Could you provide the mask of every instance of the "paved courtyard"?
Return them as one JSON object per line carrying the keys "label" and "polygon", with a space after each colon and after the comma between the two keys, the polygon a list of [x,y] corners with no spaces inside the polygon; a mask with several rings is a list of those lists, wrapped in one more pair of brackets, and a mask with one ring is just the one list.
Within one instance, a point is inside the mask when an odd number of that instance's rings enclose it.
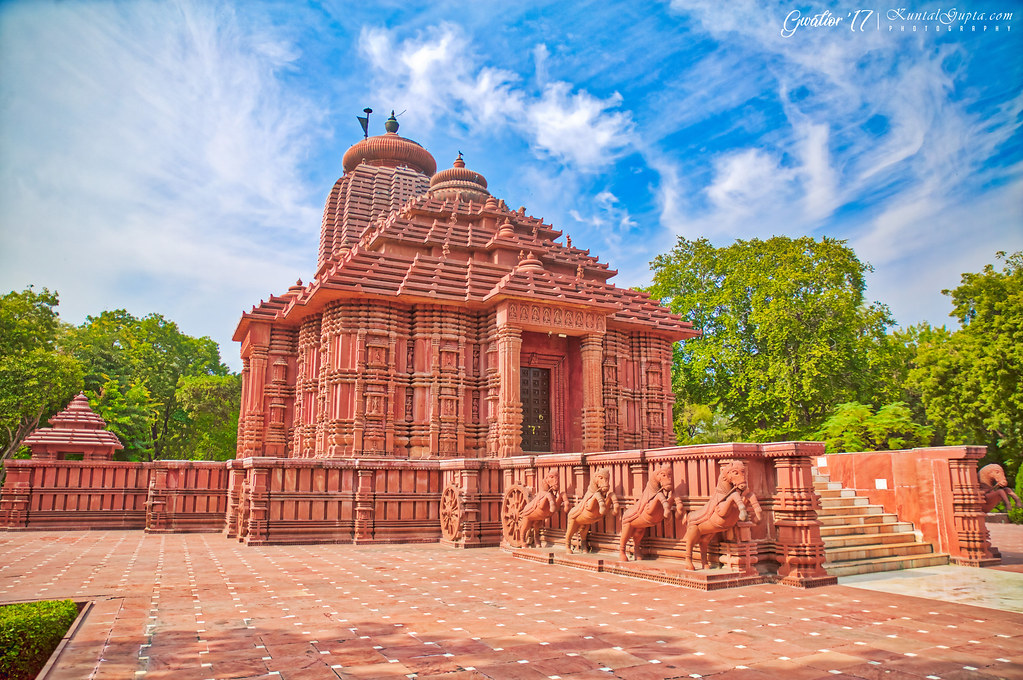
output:
{"label": "paved courtyard", "polygon": [[[0,532],[0,602],[63,598],[96,603],[50,675],[49,680],[260,678],[272,679],[399,678],[458,680],[465,678],[633,679],[690,678],[889,678],[894,679],[1023,678],[1023,608],[984,594],[952,601],[924,577],[909,594],[870,589],[867,581],[803,591],[774,584],[706,593],[667,585],[516,560],[496,549],[458,550],[436,545],[372,546],[335,545],[248,547],[215,534],[148,535],[140,531]],[[994,527],[992,533],[1006,557],[1006,568],[982,572],[996,590],[1016,592],[1023,604],[1023,527]]]}

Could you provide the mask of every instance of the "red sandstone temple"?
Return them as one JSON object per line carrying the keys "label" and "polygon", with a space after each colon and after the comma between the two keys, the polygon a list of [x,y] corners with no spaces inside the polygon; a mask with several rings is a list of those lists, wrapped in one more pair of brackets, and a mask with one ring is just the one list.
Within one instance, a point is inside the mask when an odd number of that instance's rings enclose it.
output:
{"label": "red sandstone temple", "polygon": [[452,167],[435,174],[436,161],[422,146],[397,134],[398,124],[392,115],[384,135],[368,138],[351,147],[343,157],[344,174],[332,188],[324,209],[317,270],[312,282],[271,298],[244,315],[233,338],[242,344],[244,382],[238,455],[301,458],[388,457],[403,459],[508,457],[527,452],[586,452],[672,445],[671,344],[699,333],[643,293],[606,283],[616,273],[587,252],[557,240],[563,233],[490,195],[485,177],[466,168],[460,154]]}
{"label": "red sandstone temple", "polygon": [[[32,438],[33,459],[9,461],[0,501],[0,529],[144,528],[148,532],[218,531],[247,544],[437,542],[463,548],[514,544],[539,526],[547,543],[572,539],[566,508],[584,506],[600,488],[626,508],[664,497],[665,517],[640,532],[644,553],[668,564],[685,558],[688,521],[722,497],[726,475],[740,474],[759,521],[739,520],[710,547],[710,561],[726,568],[711,573],[647,571],[646,576],[706,589],[771,580],[802,587],[833,583],[837,548],[826,554],[822,528],[844,545],[848,538],[825,525],[825,509],[866,504],[831,486],[844,481],[869,498],[873,520],[908,514],[942,560],[981,566],[998,560],[987,539],[976,467],[984,448],[964,447],[823,457],[824,446],[814,441],[674,447],[671,380],[672,344],[700,333],[645,294],[607,283],[615,272],[545,223],[491,195],[484,176],[465,167],[460,153],[451,168],[439,172],[429,151],[400,135],[392,113],[384,135],[365,138],[343,154],[343,174],[326,198],[316,274],[244,313],[233,338],[241,343],[243,386],[237,459],[226,463],[191,461],[124,462],[110,460],[116,443],[81,395]],[[605,512],[594,519],[586,539],[593,550],[617,552],[629,513]],[[832,482],[815,481],[812,465],[831,470]],[[621,560],[609,567],[584,563],[585,568],[624,573]],[[541,524],[526,519],[538,506],[547,508]],[[562,563],[553,553],[531,557]]]}

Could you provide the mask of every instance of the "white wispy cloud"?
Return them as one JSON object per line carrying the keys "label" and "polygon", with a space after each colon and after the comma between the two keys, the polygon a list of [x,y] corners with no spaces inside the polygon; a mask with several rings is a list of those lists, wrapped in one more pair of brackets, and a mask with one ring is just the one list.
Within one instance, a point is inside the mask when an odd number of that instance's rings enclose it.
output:
{"label": "white wispy cloud", "polygon": [[[716,85],[704,94],[682,89],[672,92],[688,126],[707,125],[712,116],[739,116],[749,98],[774,100],[782,114],[762,121],[762,131],[747,125],[734,140],[717,138],[720,149],[696,162],[663,151],[649,156],[651,165],[661,173],[658,197],[662,225],[686,237],[710,236],[719,241],[752,236],[826,234],[848,238],[860,257],[879,268],[871,280],[871,295],[891,303],[901,322],[919,320],[903,291],[924,294],[916,285],[907,287],[908,269],[922,271],[915,280],[930,283],[938,270],[948,286],[949,272],[983,264],[982,251],[1018,248],[1023,239],[1023,206],[1020,168],[993,161],[1020,129],[1020,94],[998,108],[990,106],[982,89],[964,87],[972,54],[960,41],[937,42],[932,35],[804,29],[787,39],[781,35],[781,21],[794,8],[780,3],[738,2],[722,13],[718,3],[693,0],[670,2],[677,15],[694,21],[699,32],[718,41],[719,47],[701,61],[705,64],[742,64],[733,70],[690,76],[697,83],[716,76]],[[930,292],[928,305],[935,308],[943,301],[936,288]],[[693,97],[707,112],[699,116],[685,97]],[[694,163],[710,163],[701,173]]]}
{"label": "white wispy cloud", "polygon": [[540,157],[550,158],[580,171],[595,172],[607,167],[628,148],[633,128],[630,112],[619,110],[622,100],[618,94],[602,99],[565,81],[546,82],[545,60],[548,53],[543,45],[536,46],[534,53],[538,80],[543,86],[540,93],[528,88],[516,73],[488,65],[462,30],[454,23],[429,27],[411,38],[400,39],[396,30],[378,27],[364,28],[359,39],[362,52],[374,70],[378,96],[403,106],[415,106],[418,115],[425,111],[432,120],[442,120],[441,112],[467,126],[470,131],[487,130],[490,135],[500,134],[500,128],[509,128],[526,138]]}
{"label": "white wispy cloud", "polygon": [[[0,113],[3,153],[0,157],[0,282],[10,289],[33,283],[60,290],[64,315],[74,321],[100,312],[93,300],[114,297],[135,313],[161,312],[187,328],[209,329],[211,308],[223,317],[215,333],[228,359],[234,354],[228,341],[240,313],[271,288],[286,287],[314,256],[322,187],[309,188],[298,170],[322,121],[322,110],[305,96],[288,90],[279,76],[294,67],[299,51],[258,24],[241,20],[229,6],[202,2],[40,3],[8,5],[0,16],[0,93],[7,104]],[[152,291],[160,291],[161,306],[154,305]]]}

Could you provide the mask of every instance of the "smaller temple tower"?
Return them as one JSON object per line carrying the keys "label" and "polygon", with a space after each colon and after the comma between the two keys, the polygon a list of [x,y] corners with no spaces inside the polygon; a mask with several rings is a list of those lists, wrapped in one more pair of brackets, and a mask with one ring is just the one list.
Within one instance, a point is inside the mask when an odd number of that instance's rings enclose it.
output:
{"label": "smaller temple tower", "polygon": [[88,400],[84,393],[79,393],[68,405],[65,409],[49,419],[50,428],[38,428],[23,442],[32,449],[32,458],[39,460],[65,460],[81,456],[82,461],[111,461],[116,451],[124,448],[114,434],[106,429],[106,421],[90,408]]}

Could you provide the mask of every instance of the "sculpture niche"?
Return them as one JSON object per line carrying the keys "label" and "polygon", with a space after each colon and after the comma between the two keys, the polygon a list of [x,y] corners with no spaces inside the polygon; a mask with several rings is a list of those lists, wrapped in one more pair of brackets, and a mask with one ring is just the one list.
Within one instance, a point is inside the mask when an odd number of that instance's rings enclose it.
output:
{"label": "sculpture niche", "polygon": [[594,473],[592,477],[586,493],[580,501],[569,511],[565,540],[566,549],[569,553],[573,553],[572,540],[574,535],[578,532],[580,548],[583,552],[588,552],[587,537],[591,525],[609,513],[617,514],[619,507],[617,498],[610,488],[610,474],[608,470],[602,469]]}
{"label": "sculpture niche", "polygon": [[628,561],[626,550],[629,540],[633,540],[633,551],[634,559],[641,559],[640,545],[647,528],[660,523],[674,512],[683,515],[682,501],[674,493],[674,484],[670,465],[663,465],[655,471],[638,501],[628,508],[622,518],[619,559],[623,561]]}
{"label": "sculpture niche", "polygon": [[526,547],[539,543],[539,529],[543,522],[556,512],[562,511],[566,500],[564,492],[559,492],[560,485],[557,471],[552,471],[540,482],[540,491],[534,495],[533,490],[522,485],[514,484],[505,491],[502,501],[501,513],[503,536],[506,543],[514,547]]}
{"label": "sculpture niche", "polygon": [[747,487],[746,469],[742,462],[736,461],[724,465],[720,472],[717,486],[709,501],[698,512],[689,514],[684,540],[685,548],[684,566],[688,569],[694,569],[692,558],[693,547],[698,541],[700,546],[701,568],[710,566],[709,559],[709,544],[715,536],[732,528],[740,521],[747,521],[751,514],[753,524],[761,522],[761,509],[757,498]]}
{"label": "sculpture niche", "polygon": [[983,512],[989,512],[1000,503],[1004,503],[1005,511],[1011,510],[1010,499],[1014,500],[1016,508],[1023,508],[1023,503],[1008,485],[1007,479],[1003,468],[998,464],[990,464],[981,468],[978,473],[981,490],[983,494]]}

